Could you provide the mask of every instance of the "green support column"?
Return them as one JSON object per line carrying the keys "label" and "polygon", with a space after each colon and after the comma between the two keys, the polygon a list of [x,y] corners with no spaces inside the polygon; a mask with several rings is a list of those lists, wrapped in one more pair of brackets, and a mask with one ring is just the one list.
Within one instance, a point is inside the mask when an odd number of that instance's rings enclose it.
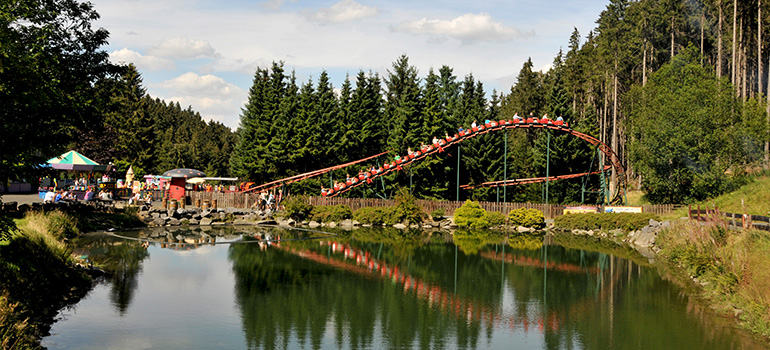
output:
{"label": "green support column", "polygon": [[[507,182],[507,133],[508,135],[507,129],[504,129],[504,182]],[[507,187],[504,183],[503,188],[503,202],[506,202],[506,195]]]}
{"label": "green support column", "polygon": [[457,184],[456,201],[460,202],[459,201],[459,197],[460,183],[459,184],[460,178],[460,148],[462,146],[458,144],[457,151],[458,160],[457,165]]}
{"label": "green support column", "polygon": [[550,131],[547,131],[547,152],[546,171],[546,175],[545,196],[545,204],[547,205],[549,201],[549,192],[548,194],[549,186],[549,176],[550,154]]}

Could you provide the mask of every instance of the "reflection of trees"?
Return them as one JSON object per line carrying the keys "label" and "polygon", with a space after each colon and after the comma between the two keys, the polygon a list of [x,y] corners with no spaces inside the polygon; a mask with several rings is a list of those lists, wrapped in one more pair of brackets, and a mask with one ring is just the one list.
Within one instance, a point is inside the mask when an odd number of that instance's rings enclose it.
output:
{"label": "reflection of trees", "polygon": [[[287,348],[296,342],[305,349],[331,345],[337,348],[483,348],[485,339],[491,339],[497,329],[509,327],[518,331],[542,333],[546,349],[577,348],[677,348],[695,344],[707,344],[712,348],[730,348],[725,336],[706,336],[711,330],[698,321],[702,314],[688,314],[677,293],[651,269],[602,253],[542,244],[535,250],[536,241],[511,237],[478,247],[479,254],[467,255],[463,250],[438,238],[430,239],[389,237],[383,232],[359,242],[357,234],[311,241],[280,242],[277,249],[260,250],[254,245],[234,245],[229,249],[236,280],[236,299],[242,314],[243,330],[250,348]],[[510,304],[502,306],[505,294],[512,298]]]}
{"label": "reflection of trees", "polygon": [[91,235],[80,238],[76,243],[81,254],[86,254],[97,265],[108,271],[108,279],[111,283],[110,298],[113,305],[122,316],[127,311],[132,299],[138,283],[138,276],[141,270],[141,262],[149,256],[148,251],[141,246],[141,242],[106,236]]}
{"label": "reflection of trees", "polygon": [[[499,288],[495,288],[491,297],[470,278],[492,278],[469,267],[486,263],[481,258],[473,257],[474,263],[458,269],[458,293],[454,295],[454,264],[448,267],[449,277],[434,270],[454,260],[455,248],[451,245],[412,246],[413,255],[404,258],[399,246],[392,246],[382,243],[341,241],[327,242],[322,245],[316,242],[281,242],[281,248],[288,250],[269,249],[263,252],[251,245],[238,245],[230,248],[230,257],[233,262],[237,283],[236,299],[241,309],[246,337],[250,348],[262,347],[267,348],[284,347],[290,336],[297,337],[303,346],[317,348],[321,346],[323,335],[332,331],[338,348],[382,347],[373,343],[383,336],[389,348],[412,348],[416,341],[426,348],[444,348],[446,340],[455,335],[459,345],[475,347],[478,343],[483,325],[479,310],[494,307],[481,301],[499,299]],[[366,256],[373,265],[372,256],[378,256],[378,266],[383,269],[374,271],[357,257]],[[473,304],[477,305],[474,316],[469,319],[467,315]],[[431,294],[436,300],[429,302],[428,285],[433,286]],[[467,257],[462,256],[459,262],[466,263]],[[498,279],[500,275],[498,270],[494,272]]]}

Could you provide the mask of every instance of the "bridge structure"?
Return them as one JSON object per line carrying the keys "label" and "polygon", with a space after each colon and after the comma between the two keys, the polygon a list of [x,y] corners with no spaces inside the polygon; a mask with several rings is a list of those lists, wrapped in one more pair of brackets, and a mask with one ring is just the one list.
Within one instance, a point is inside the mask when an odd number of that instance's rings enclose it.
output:
{"label": "bridge structure", "polygon": [[[626,186],[625,170],[618,155],[607,145],[593,136],[574,130],[566,122],[541,119],[522,119],[492,121],[467,130],[463,130],[452,136],[434,140],[432,144],[426,146],[421,149],[389,162],[341,182],[331,188],[322,190],[322,196],[329,197],[334,197],[394,172],[403,170],[405,166],[416,163],[432,155],[444,153],[451,147],[458,146],[464,141],[486,133],[511,129],[527,129],[565,133],[584,140],[593,146],[608,159],[609,165],[600,164],[598,170],[575,174],[568,174],[522,179],[508,179],[500,181],[486,182],[481,184],[457,186],[461,189],[470,189],[484,187],[500,187],[516,185],[540,183],[581,177],[614,171],[614,179],[609,185],[610,189],[606,199],[610,202],[617,202],[624,198]],[[281,179],[259,185],[248,186],[242,190],[248,192],[270,190],[292,183],[326,174],[333,171],[374,159],[390,152],[383,152],[378,154],[358,160]]]}

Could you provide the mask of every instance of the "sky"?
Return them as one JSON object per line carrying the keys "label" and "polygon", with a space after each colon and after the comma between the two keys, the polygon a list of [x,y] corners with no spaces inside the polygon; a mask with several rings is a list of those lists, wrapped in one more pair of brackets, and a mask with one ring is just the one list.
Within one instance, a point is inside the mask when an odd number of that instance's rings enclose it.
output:
{"label": "sky", "polygon": [[335,89],[339,89],[347,75],[353,84],[359,71],[374,72],[385,78],[394,61],[406,54],[411,65],[417,68],[419,77],[424,78],[432,67],[436,71],[444,65],[451,67],[460,81],[469,74],[482,83],[486,92],[509,92],[526,60],[531,58],[536,69],[546,71],[561,48],[566,52],[569,38],[575,27],[583,38],[596,27],[595,22],[608,3],[600,0],[481,0],[475,1],[437,0],[337,0],[325,1],[279,0],[259,1],[237,0],[90,0],[101,17],[94,25],[110,31],[109,44],[104,48],[114,63],[134,63],[142,75],[144,85],[150,95],[168,101],[178,101],[183,108],[191,107],[206,120],[218,121],[236,130],[257,67],[269,68],[273,62],[283,61],[287,72],[296,71],[298,85],[311,81],[315,84],[322,71],[328,72]]}

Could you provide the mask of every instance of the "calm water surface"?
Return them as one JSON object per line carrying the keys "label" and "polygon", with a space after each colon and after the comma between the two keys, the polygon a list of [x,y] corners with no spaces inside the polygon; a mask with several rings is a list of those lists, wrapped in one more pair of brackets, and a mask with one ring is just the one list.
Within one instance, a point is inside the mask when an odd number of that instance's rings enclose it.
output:
{"label": "calm water surface", "polygon": [[[252,228],[227,228],[215,229],[146,230],[120,233],[132,237],[148,237],[157,242],[144,249],[139,241],[105,236],[89,236],[78,241],[79,252],[118,272],[98,284],[82,301],[62,314],[43,344],[50,349],[766,349],[770,347],[731,327],[732,321],[717,317],[672,283],[663,279],[645,260],[622,249],[605,250],[595,242],[526,236],[504,237],[476,231],[453,240],[448,234],[412,235],[389,229],[359,229],[351,232],[336,231],[331,234]],[[262,237],[283,240],[264,244]]]}

